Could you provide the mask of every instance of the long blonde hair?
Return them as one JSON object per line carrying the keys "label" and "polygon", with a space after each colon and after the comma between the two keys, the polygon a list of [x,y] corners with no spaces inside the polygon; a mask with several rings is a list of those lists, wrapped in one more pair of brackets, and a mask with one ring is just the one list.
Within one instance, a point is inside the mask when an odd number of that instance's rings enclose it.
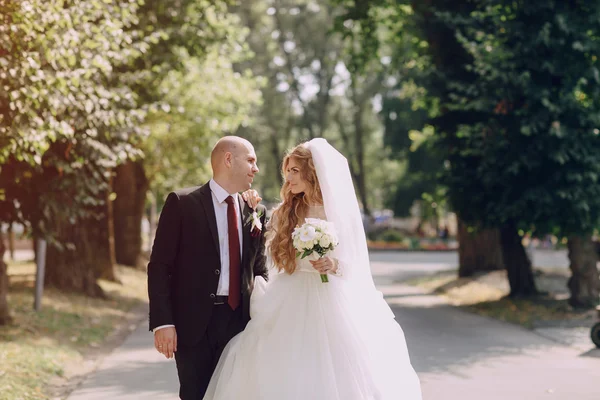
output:
{"label": "long blonde hair", "polygon": [[[276,267],[279,271],[283,270],[290,274],[294,272],[296,267],[296,254],[291,237],[295,227],[302,224],[308,213],[309,205],[322,204],[322,195],[311,152],[303,142],[287,152],[282,164],[282,173],[285,180],[280,192],[281,203],[274,211],[269,224],[269,229],[267,233],[267,246],[270,250],[272,258]],[[285,177],[290,158],[298,162],[301,176],[308,183],[306,191],[302,193],[293,194]]]}

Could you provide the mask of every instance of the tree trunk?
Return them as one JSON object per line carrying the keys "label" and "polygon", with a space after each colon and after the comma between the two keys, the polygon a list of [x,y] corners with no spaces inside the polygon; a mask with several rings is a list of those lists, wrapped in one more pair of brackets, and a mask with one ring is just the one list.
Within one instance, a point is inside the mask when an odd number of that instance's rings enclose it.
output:
{"label": "tree trunk", "polygon": [[366,130],[364,124],[365,103],[360,98],[355,78],[351,79],[352,97],[354,104],[354,115],[353,119],[354,125],[354,139],[355,153],[357,169],[356,184],[359,196],[363,204],[363,210],[366,215],[371,216],[371,212],[368,201],[366,182],[366,177],[364,149],[364,142],[366,138]]}
{"label": "tree trunk", "polygon": [[58,239],[61,245],[61,249],[49,244],[47,250],[45,280],[45,285],[55,287],[61,290],[77,292],[93,297],[105,297],[104,292],[97,282],[98,275],[101,270],[99,266],[96,243],[100,232],[104,232],[101,220],[86,219],[71,225],[68,221],[54,220],[55,230],[58,234]]}
{"label": "tree trunk", "polygon": [[146,177],[142,161],[129,161],[116,168],[113,186],[116,197],[113,203],[114,210],[114,230],[116,263],[134,267],[141,267],[143,263],[141,256],[142,250],[142,222],[149,183]]}
{"label": "tree trunk", "polygon": [[458,219],[459,262],[459,277],[465,277],[472,276],[477,272],[500,270],[504,269],[504,264],[502,254],[502,249],[500,239],[500,233],[498,229],[486,229],[472,233],[468,232],[468,226],[460,219]]}
{"label": "tree trunk", "polygon": [[510,297],[524,297],[533,296],[539,294],[535,284],[531,263],[521,242],[522,239],[514,223],[510,222],[501,227],[500,232],[500,236],[503,260],[507,270],[510,287]]}
{"label": "tree trunk", "polygon": [[104,193],[104,198],[105,202],[100,211],[101,215],[98,220],[98,230],[95,236],[95,245],[98,258],[98,278],[114,282],[121,283],[116,274],[115,240],[114,236],[113,215],[113,206],[111,198],[112,177],[109,180],[109,186]]}
{"label": "tree trunk", "polygon": [[600,292],[600,279],[597,266],[597,262],[598,258],[593,241],[590,236],[570,236],[568,242],[568,246],[570,266],[573,275],[569,278],[568,285],[571,295],[569,302],[573,307],[592,308],[599,304]]}
{"label": "tree trunk", "polygon": [[73,224],[68,221],[56,219],[52,222],[56,232],[56,237],[62,248],[50,244],[47,250],[45,284],[63,290],[79,292],[94,297],[105,297],[104,292],[97,282],[99,278],[115,282],[119,282],[115,271],[114,248],[111,230],[111,222],[110,185],[101,193],[105,203],[95,208],[92,216],[79,220]]}
{"label": "tree trunk", "polygon": [[282,152],[280,149],[279,140],[277,135],[273,134],[270,139],[270,144],[271,154],[275,164],[273,169],[272,174],[274,174],[274,181],[278,182],[278,186],[281,187],[283,183],[283,180],[281,172],[281,164]]}
{"label": "tree trunk", "polygon": [[12,221],[8,226],[8,232],[7,230],[8,236],[8,247],[10,259],[15,262],[15,241],[14,224]]}
{"label": "tree trunk", "polygon": [[5,325],[11,322],[12,320],[9,309],[7,296],[8,294],[8,281],[7,266],[4,260],[5,245],[2,231],[0,228],[0,326]]}
{"label": "tree trunk", "polygon": [[158,217],[157,202],[156,197],[152,192],[150,195],[150,207],[148,220],[149,220],[148,244],[148,250],[151,250],[157,226],[158,221]]}
{"label": "tree trunk", "polygon": [[37,254],[37,238],[35,234],[36,233],[32,233],[31,244],[33,251],[34,258],[33,261],[37,264],[38,257]]}
{"label": "tree trunk", "polygon": [[363,136],[364,130],[363,132],[362,128],[356,127],[355,138],[357,149],[356,156],[356,160],[358,172],[356,176],[356,183],[360,198],[363,206],[363,210],[366,215],[371,216],[371,211],[370,206],[368,201],[368,197],[366,183],[366,173],[364,161],[364,149]]}

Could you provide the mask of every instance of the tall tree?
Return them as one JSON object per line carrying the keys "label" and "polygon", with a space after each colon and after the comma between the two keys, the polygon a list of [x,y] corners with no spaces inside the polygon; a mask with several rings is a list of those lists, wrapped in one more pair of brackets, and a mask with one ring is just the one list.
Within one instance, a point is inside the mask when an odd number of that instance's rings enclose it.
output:
{"label": "tall tree", "polygon": [[[501,230],[503,242],[516,243],[515,231],[516,227],[533,227],[538,234],[553,233],[569,238],[572,276],[569,284],[572,306],[592,307],[598,303],[600,292],[600,281],[596,264],[597,257],[591,244],[591,234],[598,225],[600,213],[600,139],[597,132],[600,121],[600,76],[596,54],[600,51],[600,4],[554,1],[536,4],[489,0],[469,16],[470,20],[458,20],[459,40],[473,57],[472,69],[476,75],[471,85],[455,86],[455,101],[464,109],[474,110],[486,115],[487,121],[462,129],[465,150],[480,157],[478,168],[468,173],[478,182],[477,187],[464,187],[463,201],[480,217],[493,224],[511,227],[511,233]],[[469,185],[464,179],[459,179],[458,184]],[[466,170],[458,174],[467,177]]]}
{"label": "tall tree", "polygon": [[254,75],[262,78],[264,83],[261,87],[262,104],[253,111],[254,120],[252,124],[241,128],[239,134],[249,139],[256,147],[258,154],[260,171],[254,185],[261,193],[265,199],[277,199],[282,180],[280,164],[284,151],[296,141],[294,128],[297,124],[298,117],[292,105],[294,98],[289,95],[289,84],[282,82],[289,70],[285,65],[281,53],[281,47],[276,37],[281,34],[275,27],[275,22],[273,16],[274,8],[267,2],[256,0],[248,0],[237,4],[235,11],[240,18],[243,25],[248,31],[246,42],[252,53],[252,57],[241,63],[241,68],[249,68]]}
{"label": "tall tree", "polygon": [[460,244],[458,251],[459,255],[459,276],[464,277],[473,276],[476,272],[501,270],[505,268],[501,245],[500,231],[497,229],[486,229],[474,230],[468,226],[459,219],[457,236]]}
{"label": "tall tree", "polygon": [[[380,207],[387,192],[377,188],[395,177],[397,168],[393,168],[385,173],[376,167],[388,162],[382,143],[381,122],[376,116],[378,94],[384,84],[383,67],[379,61],[374,61],[365,69],[354,68],[354,57],[359,54],[352,49],[362,44],[356,38],[333,31],[331,27],[342,9],[328,1],[307,0],[299,1],[278,0],[273,2],[251,1],[241,3],[236,11],[250,31],[248,42],[255,56],[246,63],[255,74],[266,78],[266,84],[262,87],[263,107],[257,111],[254,124],[241,131],[259,148],[259,160],[266,174],[255,182],[269,200],[277,198],[281,183],[280,164],[284,151],[297,142],[324,136],[347,156],[358,193],[367,213],[373,206]],[[264,154],[260,149],[269,149]]]}
{"label": "tall tree", "polygon": [[[180,47],[206,55],[206,49],[229,35],[231,31],[225,2],[178,2],[158,7],[147,2],[128,1],[98,2],[13,2],[0,0],[0,79],[2,86],[0,93],[0,218],[3,222],[16,220],[29,224],[35,236],[49,239],[46,283],[95,296],[104,295],[95,280],[100,277],[114,279],[114,244],[111,234],[112,171],[115,166],[130,158],[141,159],[140,140],[143,136],[142,126],[147,111],[156,109],[155,103],[166,94],[158,90],[162,81],[178,65],[183,65],[186,58],[181,56]],[[155,18],[157,14],[183,17],[165,27],[161,18]],[[231,84],[240,83],[232,79]]]}
{"label": "tall tree", "polygon": [[[137,77],[132,87],[138,97],[138,102],[149,108],[149,123],[145,125],[149,130],[150,138],[139,143],[138,147],[146,153],[146,157],[138,157],[125,161],[116,168],[114,183],[114,214],[116,258],[118,263],[133,266],[145,264],[141,257],[141,228],[148,190],[157,190],[154,197],[161,197],[164,191],[164,185],[157,189],[156,185],[162,185],[160,176],[154,181],[155,173],[167,175],[167,168],[172,177],[170,190],[180,184],[195,185],[201,182],[182,179],[182,170],[206,172],[203,164],[206,145],[221,127],[220,122],[224,115],[238,113],[234,105],[254,104],[255,99],[252,95],[246,100],[244,91],[251,79],[246,73],[236,74],[231,65],[246,53],[243,45],[244,37],[236,18],[228,9],[229,1],[168,0],[158,6],[152,2],[145,2],[138,12],[139,21],[138,28],[154,39],[145,53],[132,64],[125,66],[121,72]],[[155,127],[161,127],[161,118],[173,125],[173,131],[183,132],[186,128],[188,144],[167,150],[172,141],[165,132],[156,132]],[[223,101],[213,115],[201,113],[207,109],[197,100],[203,97],[213,105],[228,95],[236,83],[241,85],[240,97],[228,105]],[[172,87],[172,74],[178,74],[189,86]],[[205,75],[202,79],[196,71],[190,71],[190,63],[200,63]],[[220,56],[219,65],[215,65],[215,51]],[[226,73],[220,74],[214,68],[226,68]],[[163,157],[156,157],[151,153],[158,150]],[[185,99],[196,96],[193,104]],[[196,157],[194,164],[189,162],[192,155]],[[179,96],[171,95],[170,90],[175,90]],[[209,100],[216,94],[216,100]],[[162,143],[153,136],[162,139]]]}
{"label": "tall tree", "polygon": [[[380,162],[386,159],[385,154],[382,150],[381,140],[377,141],[377,148],[373,149],[372,142],[377,131],[381,131],[381,123],[376,116],[373,101],[378,97],[385,86],[385,65],[379,60],[360,61],[361,47],[362,43],[353,30],[349,29],[344,37],[343,43],[344,45],[342,61],[348,77],[340,82],[344,84],[344,95],[339,97],[335,118],[339,135],[342,140],[344,152],[347,156],[351,173],[365,214],[370,216],[371,212],[369,191],[373,188],[367,186],[367,179],[369,167],[367,158],[374,159]],[[368,158],[368,151],[374,151],[380,153]]]}
{"label": "tall tree", "polygon": [[[380,57],[380,52],[385,51],[391,56],[393,68],[398,72],[393,78],[398,83],[386,94],[383,108],[386,128],[386,143],[393,149],[395,157],[407,160],[407,172],[397,185],[394,208],[399,214],[407,214],[412,204],[426,193],[431,197],[440,190],[440,184],[449,188],[450,202],[452,209],[457,212],[463,228],[459,233],[466,233],[467,224],[475,227],[470,234],[459,234],[460,265],[459,274],[465,276],[485,267],[501,268],[499,232],[484,235],[480,227],[482,223],[463,214],[462,204],[455,194],[452,180],[439,181],[442,174],[452,177],[453,165],[451,156],[456,149],[456,138],[460,136],[459,127],[479,119],[480,113],[453,107],[453,86],[471,82],[475,75],[468,69],[473,57],[462,47],[455,34],[456,28],[441,17],[440,12],[466,17],[474,7],[474,2],[465,3],[442,0],[429,0],[421,2],[404,2],[339,0],[345,5],[347,12],[340,19],[360,21],[366,54],[361,59]],[[514,267],[530,271],[530,265],[525,257]],[[426,141],[427,145],[418,145],[418,141]]]}
{"label": "tall tree", "polygon": [[261,105],[260,82],[249,72],[245,71],[241,73],[234,70],[234,62],[246,57],[245,52],[236,50],[244,36],[238,36],[233,40],[213,45],[203,59],[187,57],[181,70],[172,71],[163,81],[161,88],[166,93],[164,101],[168,106],[167,111],[157,111],[150,116],[147,122],[152,133],[144,144],[145,154],[144,165],[151,189],[157,198],[163,198],[176,187],[198,185],[207,181],[211,174],[210,163],[210,150],[218,138],[224,135],[235,133],[241,125],[250,125],[252,109]]}
{"label": "tall tree", "polygon": [[4,325],[9,323],[12,319],[9,308],[7,296],[9,283],[8,281],[7,266],[4,260],[4,253],[6,249],[2,230],[0,228],[0,325]]}
{"label": "tall tree", "polygon": [[[326,137],[331,126],[332,102],[332,91],[342,44],[339,36],[331,35],[329,31],[332,20],[333,7],[325,2],[312,0],[295,1],[279,0],[268,2],[252,0],[240,4],[237,10],[249,32],[248,43],[255,56],[245,64],[257,75],[265,78],[266,82],[262,89],[263,105],[256,113],[257,118],[254,125],[240,131],[259,148],[259,161],[263,166],[264,176],[257,179],[256,183],[268,199],[276,199],[279,195],[281,179],[280,166],[284,151],[298,142],[316,137]],[[263,153],[261,148],[270,150]]]}
{"label": "tall tree", "polygon": [[[96,295],[102,294],[95,280],[100,271],[91,250],[94,246],[93,238],[104,241],[107,235],[97,235],[102,228],[98,209],[105,205],[108,188],[108,168],[114,165],[119,157],[133,152],[130,142],[137,133],[143,113],[136,106],[135,97],[125,80],[132,78],[113,74],[116,67],[130,62],[147,49],[147,43],[128,28],[135,25],[138,4],[134,2],[89,2],[77,1],[66,4],[62,1],[18,3],[1,1],[2,29],[0,74],[3,90],[0,94],[2,107],[0,161],[4,184],[6,213],[30,223],[36,235],[43,235],[50,240],[48,259],[47,283]],[[82,250],[81,257],[75,257],[71,254],[77,246]],[[66,275],[70,276],[69,282],[60,280]]]}
{"label": "tall tree", "polygon": [[112,221],[114,225],[115,262],[123,265],[141,267],[145,264],[141,256],[142,242],[142,220],[144,215],[146,203],[146,197],[149,187],[149,181],[141,161],[133,159],[116,166],[112,188],[115,198],[112,202],[113,210]]}

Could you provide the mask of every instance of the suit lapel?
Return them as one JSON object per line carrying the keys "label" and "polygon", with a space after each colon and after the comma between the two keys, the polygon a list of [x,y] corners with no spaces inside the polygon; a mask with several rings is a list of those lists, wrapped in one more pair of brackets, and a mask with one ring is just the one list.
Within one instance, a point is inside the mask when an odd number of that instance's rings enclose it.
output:
{"label": "suit lapel", "polygon": [[238,193],[238,202],[240,209],[240,213],[242,225],[243,242],[242,247],[242,266],[244,266],[246,261],[250,242],[250,235],[249,224],[245,224],[249,214],[249,208],[244,201],[242,197]]}
{"label": "suit lapel", "polygon": [[200,195],[199,197],[204,209],[208,226],[211,232],[216,249],[220,258],[220,249],[216,217],[212,196],[209,184],[207,183],[199,189]]}

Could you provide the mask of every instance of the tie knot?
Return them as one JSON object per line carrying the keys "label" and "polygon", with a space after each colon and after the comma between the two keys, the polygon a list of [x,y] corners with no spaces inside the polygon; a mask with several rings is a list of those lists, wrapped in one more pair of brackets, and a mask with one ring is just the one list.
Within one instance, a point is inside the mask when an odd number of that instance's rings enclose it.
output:
{"label": "tie knot", "polygon": [[233,198],[230,194],[230,196],[228,196],[225,200],[228,205],[233,205]]}

